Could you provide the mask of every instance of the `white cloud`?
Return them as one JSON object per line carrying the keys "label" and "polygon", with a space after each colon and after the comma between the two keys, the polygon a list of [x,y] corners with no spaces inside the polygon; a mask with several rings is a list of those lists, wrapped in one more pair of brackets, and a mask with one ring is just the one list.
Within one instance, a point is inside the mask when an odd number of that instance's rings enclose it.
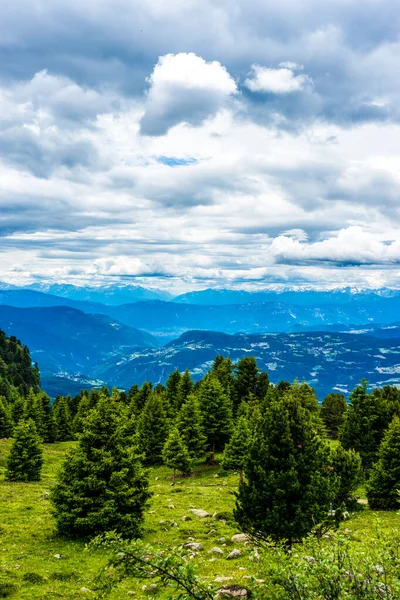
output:
{"label": "white cloud", "polygon": [[281,63],[280,68],[276,69],[261,66],[257,64],[252,65],[252,71],[249,77],[245,80],[244,84],[250,91],[255,92],[268,93],[281,95],[282,94],[288,94],[302,90],[312,85],[312,81],[310,77],[304,74],[295,75],[293,71],[303,67],[294,63]]}
{"label": "white cloud", "polygon": [[400,240],[385,242],[380,240],[378,236],[363,230],[360,226],[352,226],[341,230],[333,237],[313,243],[307,243],[286,235],[280,236],[274,239],[270,247],[270,252],[277,261],[283,263],[304,263],[321,262],[335,263],[342,265],[350,264],[359,265],[400,264]]}
{"label": "white cloud", "polygon": [[198,125],[205,121],[208,117],[213,116],[225,106],[228,99],[237,93],[237,85],[225,67],[218,61],[207,62],[202,58],[193,53],[170,54],[160,57],[152,73],[148,79],[149,87],[145,105],[145,111],[141,121],[141,132],[150,135],[162,135],[175,125],[184,122],[194,125]]}

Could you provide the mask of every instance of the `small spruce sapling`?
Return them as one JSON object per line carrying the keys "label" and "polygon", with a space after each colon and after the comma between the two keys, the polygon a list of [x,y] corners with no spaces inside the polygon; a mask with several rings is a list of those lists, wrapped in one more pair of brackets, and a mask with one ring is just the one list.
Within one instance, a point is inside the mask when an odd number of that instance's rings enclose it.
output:
{"label": "small spruce sapling", "polygon": [[41,476],[41,471],[43,463],[43,454],[40,435],[38,435],[34,421],[31,418],[26,421],[20,421],[15,429],[14,436],[14,441],[7,459],[6,466],[6,479],[10,481],[19,481],[23,482],[34,481],[39,481]]}
{"label": "small spruce sapling", "polygon": [[241,483],[243,480],[243,472],[247,456],[249,451],[251,439],[251,433],[248,421],[245,415],[242,415],[238,420],[231,438],[227,445],[225,447],[222,459],[221,466],[225,471],[234,470],[239,471]]}
{"label": "small spruce sapling", "polygon": [[174,478],[177,471],[181,472],[183,474],[189,474],[191,471],[191,458],[189,452],[185,443],[176,426],[170,433],[164,445],[162,453],[164,464],[174,470]]}

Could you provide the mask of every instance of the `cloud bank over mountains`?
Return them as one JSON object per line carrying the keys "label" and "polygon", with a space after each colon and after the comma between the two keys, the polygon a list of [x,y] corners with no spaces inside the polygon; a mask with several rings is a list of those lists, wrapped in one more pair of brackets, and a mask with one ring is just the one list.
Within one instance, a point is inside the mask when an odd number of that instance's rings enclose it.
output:
{"label": "cloud bank over mountains", "polygon": [[262,287],[273,283],[318,285],[400,286],[400,79],[395,77],[400,57],[400,0],[332,1],[328,5],[312,0],[303,5],[294,0],[273,1],[175,0],[171,2],[128,0],[75,1],[21,0],[3,5],[0,38],[0,278],[19,284],[36,279],[76,280],[130,278],[177,290],[210,286]]}

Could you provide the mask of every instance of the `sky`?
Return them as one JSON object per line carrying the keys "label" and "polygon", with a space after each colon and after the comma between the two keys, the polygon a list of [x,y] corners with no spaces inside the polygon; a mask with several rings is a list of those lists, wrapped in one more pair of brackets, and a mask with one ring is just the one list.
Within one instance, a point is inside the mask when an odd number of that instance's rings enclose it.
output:
{"label": "sky", "polygon": [[102,284],[120,281],[177,291],[215,287],[255,289],[278,285],[322,288],[335,286],[400,287],[400,0],[187,0],[0,0],[0,280],[19,285],[37,281]]}

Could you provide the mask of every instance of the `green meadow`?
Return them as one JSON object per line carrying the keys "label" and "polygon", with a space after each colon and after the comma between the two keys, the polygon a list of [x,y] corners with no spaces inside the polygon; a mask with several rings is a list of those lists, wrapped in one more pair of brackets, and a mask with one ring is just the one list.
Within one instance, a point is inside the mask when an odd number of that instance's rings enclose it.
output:
{"label": "green meadow", "polygon": [[[96,597],[96,580],[108,559],[107,551],[88,548],[84,542],[61,539],[55,535],[49,494],[66,451],[75,443],[59,443],[44,445],[45,460],[41,481],[37,483],[9,483],[4,480],[4,461],[10,447],[10,440],[0,440],[0,597],[35,599]],[[191,541],[199,543],[204,547],[191,558],[197,565],[199,574],[204,581],[217,585],[216,578],[225,577],[232,584],[244,585],[251,577],[263,579],[263,564],[254,561],[253,545],[231,541],[232,536],[239,532],[232,518],[232,511],[235,500],[234,493],[238,483],[238,475],[221,474],[218,466],[211,467],[199,464],[191,477],[172,480],[171,470],[164,467],[150,469],[152,499],[146,514],[144,540],[155,546],[168,550]],[[383,536],[390,537],[397,534],[400,517],[395,511],[374,513],[366,507],[341,525],[342,531],[359,550],[361,554]],[[149,592],[145,588],[152,582],[126,579],[113,590],[109,597],[114,599],[134,597],[141,598],[168,598],[167,592],[161,589]],[[188,512],[193,508],[205,510],[214,516],[199,518]],[[241,557],[227,561],[227,556],[235,547],[241,551]],[[219,547],[224,554],[209,553],[214,547]]]}

